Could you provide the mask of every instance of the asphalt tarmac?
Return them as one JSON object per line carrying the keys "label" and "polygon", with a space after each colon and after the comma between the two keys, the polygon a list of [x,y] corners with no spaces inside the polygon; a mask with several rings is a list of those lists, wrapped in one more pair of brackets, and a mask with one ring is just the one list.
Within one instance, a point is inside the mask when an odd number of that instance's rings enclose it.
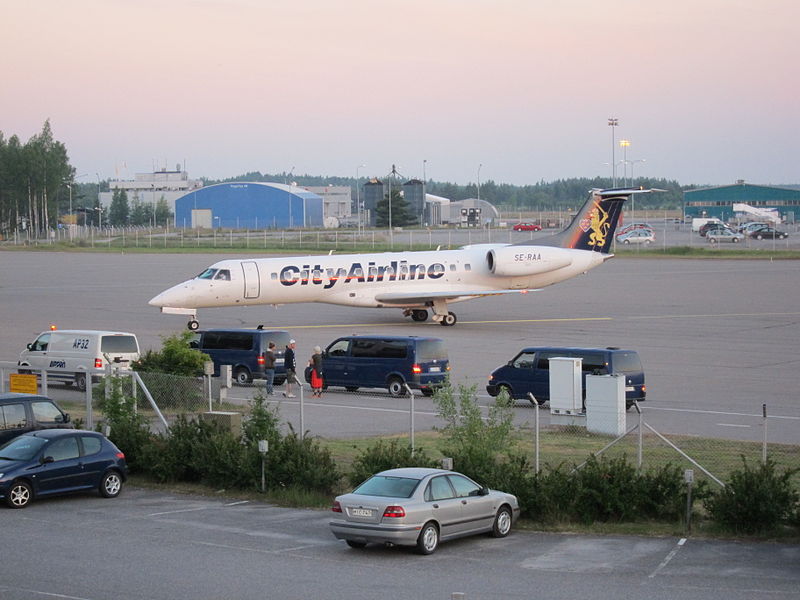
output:
{"label": "asphalt tarmac", "polygon": [[[448,343],[454,383],[475,384],[482,395],[488,373],[528,345],[615,346],[638,350],[645,368],[648,390],[645,408],[648,420],[667,432],[760,440],[762,435],[759,418],[765,403],[770,417],[770,439],[799,443],[800,407],[794,376],[800,364],[796,349],[800,331],[800,261],[657,259],[625,258],[615,258],[585,275],[531,294],[481,299],[452,305],[460,321],[453,327],[411,322],[396,309],[369,309],[313,304],[199,310],[201,327],[264,327],[287,329],[298,342],[298,357],[302,362],[316,345],[325,346],[339,336],[354,333],[439,336]],[[142,348],[159,347],[161,336],[185,329],[186,317],[161,314],[146,302],[165,288],[191,277],[227,255],[24,252],[0,252],[0,310],[3,316],[0,360],[14,361],[27,343],[52,324],[62,329],[108,329],[136,332]],[[320,417],[317,431],[324,435],[368,434],[406,428],[405,406],[384,395],[382,410],[398,414],[387,428],[373,420],[363,427],[345,407],[376,404],[359,395],[328,394],[328,403],[345,406],[337,415]],[[530,422],[532,410],[522,403],[517,410]],[[417,426],[424,429],[432,424],[422,413]],[[418,411],[433,410],[418,398]]]}

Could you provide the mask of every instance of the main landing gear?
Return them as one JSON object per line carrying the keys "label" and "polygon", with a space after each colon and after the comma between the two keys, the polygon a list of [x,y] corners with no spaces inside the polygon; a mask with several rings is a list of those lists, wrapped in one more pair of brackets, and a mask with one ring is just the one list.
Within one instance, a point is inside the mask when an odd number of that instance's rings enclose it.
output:
{"label": "main landing gear", "polygon": [[[434,313],[431,319],[443,326],[453,326],[458,321],[454,312],[437,312],[434,307]],[[404,316],[410,316],[414,322],[425,322],[428,318],[428,311],[424,309],[406,309],[404,312]]]}

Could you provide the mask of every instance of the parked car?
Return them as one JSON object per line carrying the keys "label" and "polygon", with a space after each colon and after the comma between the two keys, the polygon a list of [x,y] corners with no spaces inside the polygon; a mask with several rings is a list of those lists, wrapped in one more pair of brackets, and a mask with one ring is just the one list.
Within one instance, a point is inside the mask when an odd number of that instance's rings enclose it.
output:
{"label": "parked car", "polygon": [[723,230],[732,230],[729,226],[721,222],[717,221],[709,221],[700,227],[699,233],[702,237],[706,237],[710,231]]}
{"label": "parked car", "polygon": [[727,228],[721,229],[713,229],[707,232],[706,237],[708,241],[712,244],[727,242],[738,243],[744,239],[744,235]]}
{"label": "parked car", "polygon": [[291,336],[287,331],[258,329],[214,329],[196,332],[196,338],[190,342],[190,346],[208,355],[214,363],[214,375],[219,377],[221,365],[231,365],[233,380],[240,385],[249,384],[255,379],[264,379],[265,354],[267,351],[269,342],[274,342],[276,346],[275,356],[274,385],[281,385],[285,380],[284,353]]}
{"label": "parked car", "polygon": [[503,390],[513,399],[527,399],[531,401],[529,394],[533,395],[537,404],[542,404],[550,400],[550,377],[549,360],[556,357],[581,358],[583,387],[585,394],[585,378],[587,374],[620,374],[625,377],[626,407],[630,408],[634,402],[641,402],[646,400],[645,376],[640,358],[636,351],[617,348],[540,347],[527,347],[518,352],[508,363],[496,369],[490,374],[486,388],[489,395],[495,397]]}
{"label": "parked car", "polygon": [[432,554],[441,542],[464,536],[485,533],[501,538],[507,536],[519,515],[518,499],[514,495],[489,489],[456,472],[429,468],[399,468],[380,472],[359,485],[353,492],[335,498],[332,509],[336,516],[330,523],[332,533],[338,539],[344,539],[351,548],[363,548],[369,543],[415,546],[419,554]]}
{"label": "parked car", "polygon": [[79,390],[85,391],[88,377],[96,382],[104,375],[107,363],[127,369],[131,362],[139,359],[139,346],[135,334],[126,332],[87,330],[51,330],[40,333],[19,356],[18,364],[20,373],[35,373],[39,370],[46,369],[48,378],[69,385],[75,384]]}
{"label": "parked car", "polygon": [[748,235],[753,231],[769,225],[765,222],[748,222],[739,226],[737,230],[741,233]]}
{"label": "parked car", "polygon": [[33,499],[54,495],[90,490],[97,490],[103,497],[112,498],[118,496],[128,475],[128,469],[124,454],[110,441],[99,433],[81,430],[50,429],[23,434],[0,446],[0,497],[12,508],[25,508]]}
{"label": "parked car", "polygon": [[631,244],[642,244],[649,245],[655,241],[655,236],[653,230],[643,229],[634,229],[625,233],[617,235],[616,238],[617,242],[628,245]]}
{"label": "parked car", "polygon": [[403,336],[378,336],[360,335],[342,337],[329,344],[323,353],[322,368],[325,387],[341,386],[350,391],[355,391],[361,387],[386,388],[393,397],[405,395],[405,386],[421,390],[426,397],[432,395],[436,388],[444,384],[450,368],[447,350],[442,339],[431,337]]}
{"label": "parked car", "polygon": [[541,225],[535,223],[527,222],[521,222],[514,225],[513,228],[514,231],[541,231],[542,229]]}
{"label": "parked car", "polygon": [[56,428],[72,428],[69,414],[64,412],[52,399],[39,395],[15,393],[1,393],[0,398],[0,445],[18,436],[31,431]]}
{"label": "parked car", "polygon": [[763,226],[763,227],[753,230],[749,233],[750,237],[758,240],[765,239],[783,239],[787,237],[789,233],[777,230],[773,227],[769,226]]}
{"label": "parked car", "polygon": [[618,229],[617,234],[618,235],[629,233],[630,231],[642,229],[643,230],[647,230],[654,233],[654,229],[649,223],[643,222],[632,222]]}

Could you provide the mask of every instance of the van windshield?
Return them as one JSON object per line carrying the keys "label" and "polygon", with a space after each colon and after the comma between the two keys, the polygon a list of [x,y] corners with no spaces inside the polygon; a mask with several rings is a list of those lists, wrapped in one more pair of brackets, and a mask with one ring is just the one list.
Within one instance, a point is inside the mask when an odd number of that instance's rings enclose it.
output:
{"label": "van windshield", "polygon": [[101,342],[101,353],[138,353],[139,351],[138,345],[135,336],[129,335],[115,335],[113,336],[103,336]]}
{"label": "van windshield", "polygon": [[643,370],[639,355],[635,352],[617,352],[613,354],[613,363],[614,371],[618,373],[631,373],[642,372]]}
{"label": "van windshield", "polygon": [[438,361],[444,361],[448,360],[448,354],[443,340],[420,340],[417,345],[417,361],[421,362],[437,360]]}

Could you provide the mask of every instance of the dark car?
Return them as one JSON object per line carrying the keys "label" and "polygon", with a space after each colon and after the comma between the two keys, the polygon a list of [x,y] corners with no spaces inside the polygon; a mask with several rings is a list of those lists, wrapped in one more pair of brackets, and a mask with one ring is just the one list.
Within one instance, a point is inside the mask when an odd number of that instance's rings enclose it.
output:
{"label": "dark car", "polygon": [[750,237],[758,240],[765,239],[783,239],[787,237],[788,233],[781,231],[777,230],[770,226],[764,226],[749,233]]}
{"label": "dark car", "polygon": [[214,375],[219,377],[221,365],[231,365],[234,382],[241,385],[252,383],[253,379],[265,379],[265,357],[270,341],[276,344],[275,352],[276,360],[274,372],[274,385],[281,385],[285,380],[284,353],[291,336],[286,331],[257,328],[258,329],[214,329],[196,332],[197,338],[190,342],[191,347],[199,350],[209,356],[214,364]]}
{"label": "dark car", "polygon": [[35,498],[96,489],[103,497],[112,498],[118,496],[128,475],[128,469],[124,454],[110,441],[99,433],[81,430],[51,429],[23,434],[0,446],[0,495],[10,508],[24,508]]}
{"label": "dark car", "polygon": [[542,227],[539,224],[527,222],[521,222],[514,225],[513,228],[514,231],[541,231]]}
{"label": "dark car", "polygon": [[523,349],[505,365],[497,368],[490,375],[486,389],[490,396],[496,397],[501,391],[505,391],[511,399],[527,399],[531,401],[529,394],[533,395],[537,404],[542,404],[550,400],[550,373],[549,362],[551,358],[561,357],[578,358],[582,359],[581,363],[584,395],[586,374],[606,375],[611,374],[619,374],[625,376],[626,407],[630,408],[634,402],[643,402],[646,397],[645,375],[639,355],[636,351],[617,348],[540,347],[528,347]]}
{"label": "dark car", "polygon": [[712,231],[723,230],[730,230],[732,229],[725,224],[717,221],[709,221],[700,227],[699,231],[700,237],[706,237],[708,233]]}
{"label": "dark car", "polygon": [[70,416],[57,406],[55,402],[46,396],[32,394],[12,393],[1,393],[0,398],[0,445],[22,434],[32,431],[53,428],[72,428],[70,421]]}
{"label": "dark car", "polygon": [[436,388],[444,385],[450,368],[448,354],[443,340],[431,337],[401,336],[359,336],[342,337],[329,344],[322,356],[322,368],[325,387],[340,386],[350,391],[356,391],[359,387],[386,388],[392,396],[404,396],[407,387],[420,390],[426,396],[432,395]]}

